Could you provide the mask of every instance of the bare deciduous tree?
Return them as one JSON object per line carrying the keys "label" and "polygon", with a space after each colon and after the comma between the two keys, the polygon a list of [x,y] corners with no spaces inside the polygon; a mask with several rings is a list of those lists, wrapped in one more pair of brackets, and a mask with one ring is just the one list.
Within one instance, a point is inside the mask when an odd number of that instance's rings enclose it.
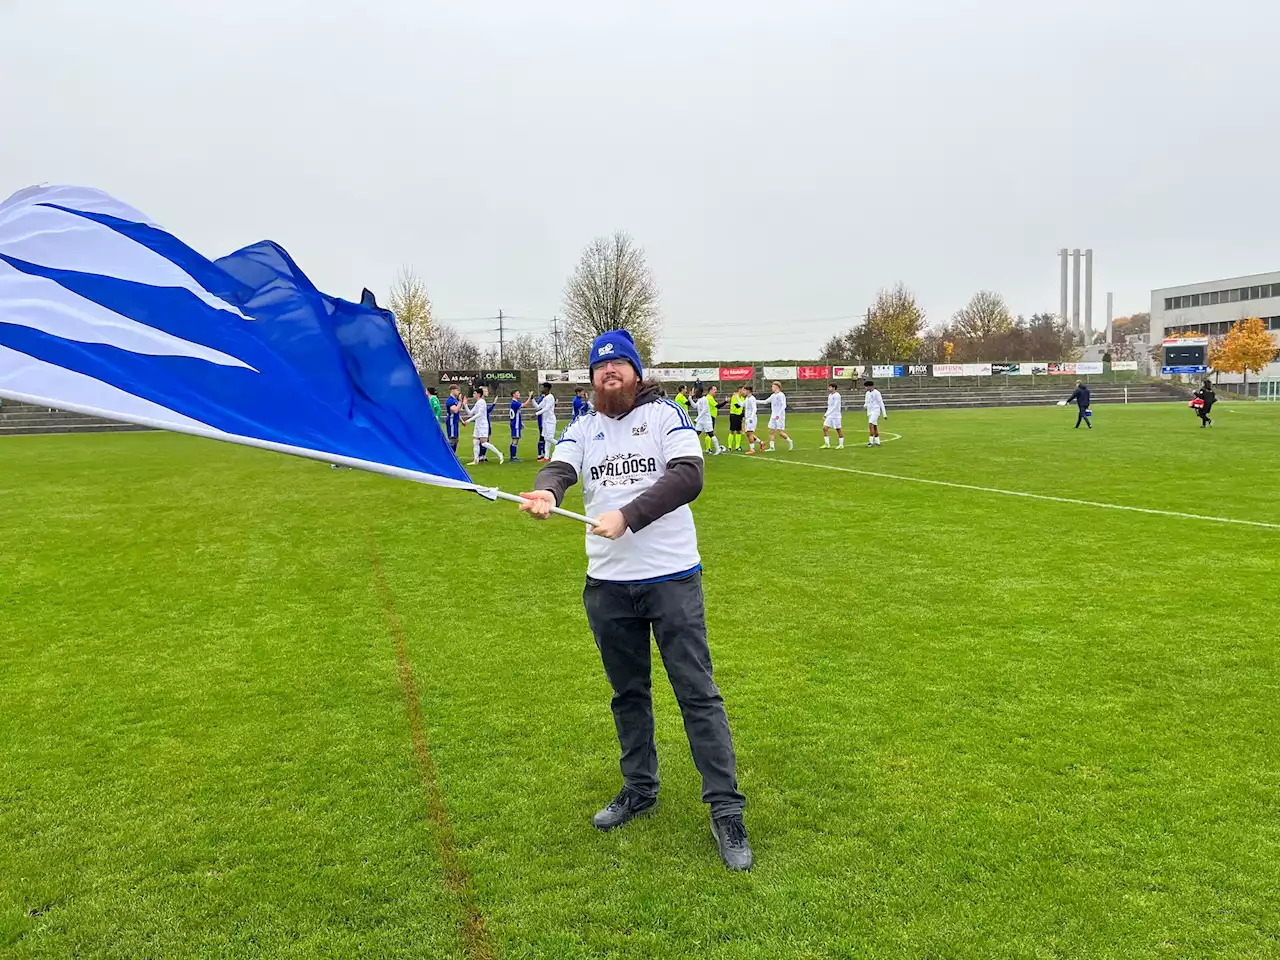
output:
{"label": "bare deciduous tree", "polygon": [[999,294],[989,291],[980,291],[971,298],[968,304],[953,316],[952,324],[958,334],[970,341],[979,345],[984,345],[998,336],[1010,332],[1014,326],[1013,318],[1004,300]]}
{"label": "bare deciduous tree", "polygon": [[452,326],[442,323],[433,324],[431,336],[426,344],[424,368],[437,370],[454,369],[474,369],[482,366],[482,354],[479,348]]}
{"label": "bare deciduous tree", "polygon": [[398,330],[411,358],[419,370],[432,366],[428,361],[429,346],[433,333],[430,302],[425,283],[410,266],[405,265],[399,272],[391,288],[389,306],[395,317]]}
{"label": "bare deciduous tree", "polygon": [[508,368],[524,370],[551,369],[554,363],[555,351],[550,336],[539,337],[526,333],[518,336],[505,345],[505,362]]}
{"label": "bare deciduous tree", "polygon": [[579,362],[585,362],[591,342],[600,334],[611,330],[626,329],[632,334],[643,362],[648,363],[661,334],[658,288],[643,252],[627,233],[619,231],[611,237],[598,237],[585,248],[577,267],[565,286],[566,338],[568,348]]}

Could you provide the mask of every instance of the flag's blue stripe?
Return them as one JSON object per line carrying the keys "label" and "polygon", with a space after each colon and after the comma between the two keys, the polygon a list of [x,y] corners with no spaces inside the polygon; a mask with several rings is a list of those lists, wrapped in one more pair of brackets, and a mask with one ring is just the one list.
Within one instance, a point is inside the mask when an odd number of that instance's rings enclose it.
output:
{"label": "flag's blue stripe", "polygon": [[212,263],[161,230],[107,216],[71,211],[120,232],[177,264],[204,288],[240,309],[251,321],[207,305],[187,289],[155,287],[104,275],[48,268],[1,255],[15,269],[50,280],[118,314],[174,336],[234,356],[255,369],[229,367],[193,358],[138,354],[109,345],[68,340],[16,324],[0,323],[0,344],[107,383],[227,433],[359,458],[467,482],[469,478],[437,428],[428,400],[389,312],[321,295],[281,248],[266,241]]}
{"label": "flag's blue stripe", "polygon": [[141,355],[108,345],[69,341],[25,326],[0,323],[0,344],[49,363],[90,376],[227,433],[344,455],[465,481],[469,479],[454,457],[416,443],[399,425],[373,422],[366,416],[345,417],[326,405],[309,404],[291,383],[279,382],[244,368],[226,368],[196,358]]}
{"label": "flag's blue stripe", "polygon": [[[77,210],[55,203],[45,203],[40,205],[52,208],[99,223],[144,246],[183,269],[202,287],[209,292],[238,306],[252,294],[252,289],[243,281],[238,279],[173,236],[155,227],[118,218],[107,214]],[[303,289],[313,294],[319,294],[307,279]]]}

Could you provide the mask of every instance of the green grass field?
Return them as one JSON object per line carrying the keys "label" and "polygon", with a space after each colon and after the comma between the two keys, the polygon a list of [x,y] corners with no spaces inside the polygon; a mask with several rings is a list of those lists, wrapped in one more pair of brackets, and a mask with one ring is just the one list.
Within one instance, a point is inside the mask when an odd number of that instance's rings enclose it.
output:
{"label": "green grass field", "polygon": [[[588,819],[619,787],[607,686],[581,609],[582,529],[567,521],[532,523],[506,504],[226,445],[161,434],[2,439],[0,450],[0,957],[1086,958],[1280,957],[1280,406],[1222,402],[1209,432],[1181,405],[1099,407],[1091,434],[1060,408],[891,414],[883,428],[903,438],[866,451],[854,415],[852,449],[819,453],[817,419],[794,417],[795,453],[709,460],[707,489],[697,505],[713,655],[733,726],[757,869],[743,876],[720,867],[670,687],[655,677],[663,790],[657,814],[605,836]],[[805,463],[1267,524],[1228,524],[812,468]],[[534,476],[530,462],[476,473],[517,492]]]}

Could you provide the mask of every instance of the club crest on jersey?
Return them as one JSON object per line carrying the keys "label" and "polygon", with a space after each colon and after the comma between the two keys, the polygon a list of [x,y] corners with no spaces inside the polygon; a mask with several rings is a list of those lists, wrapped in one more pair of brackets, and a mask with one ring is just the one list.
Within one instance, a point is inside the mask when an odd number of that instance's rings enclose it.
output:
{"label": "club crest on jersey", "polygon": [[647,421],[638,427],[632,427],[631,432],[632,436],[642,436],[647,435]]}
{"label": "club crest on jersey", "polygon": [[597,357],[601,357],[613,354],[615,348],[613,343],[606,343],[599,348],[597,352]]}

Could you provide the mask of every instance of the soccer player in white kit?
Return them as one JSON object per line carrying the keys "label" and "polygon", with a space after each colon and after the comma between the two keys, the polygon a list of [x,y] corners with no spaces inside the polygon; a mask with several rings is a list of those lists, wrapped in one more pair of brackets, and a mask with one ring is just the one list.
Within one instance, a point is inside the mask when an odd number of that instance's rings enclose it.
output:
{"label": "soccer player in white kit", "polygon": [[757,442],[764,451],[764,441],[757,436],[758,416],[758,402],[754,395],[753,387],[749,384],[744,387],[745,392],[743,429],[748,441],[748,454],[755,454]]}
{"label": "soccer player in white kit", "polygon": [[497,458],[498,463],[502,464],[504,460],[503,456],[498,449],[489,442],[491,432],[490,427],[488,406],[486,400],[486,388],[477,386],[474,393],[474,403],[466,422],[473,424],[473,460],[467,465],[477,465],[480,461],[480,453],[482,449],[493,453]]}
{"label": "soccer player in white kit", "polygon": [[882,395],[874,386],[874,381],[868,380],[864,382],[865,396],[864,404],[868,418],[869,434],[868,447],[880,446],[880,435],[878,427],[878,420],[883,417],[888,417]]}
{"label": "soccer player in white kit", "polygon": [[694,427],[700,438],[704,450],[714,455],[718,455],[722,452],[722,448],[714,432],[714,422],[710,413],[709,399],[700,386],[694,388],[694,399],[695,416]]}
{"label": "soccer player in white kit", "polygon": [[826,412],[823,424],[823,449],[830,449],[830,430],[835,429],[839,440],[837,449],[844,449],[844,435],[842,427],[841,395],[838,391],[837,384],[833,382],[829,384],[829,392]]}
{"label": "soccer player in white kit", "polygon": [[775,437],[780,436],[787,441],[789,450],[794,449],[794,443],[785,431],[786,409],[786,398],[780,382],[774,381],[771,386],[772,392],[768,402],[770,406],[769,433],[770,442],[767,451],[772,453],[775,449]]}
{"label": "soccer player in white kit", "polygon": [[552,388],[550,383],[543,383],[541,391],[541,396],[533,405],[539,428],[538,455],[538,462],[549,462],[556,440],[556,412],[555,407],[556,401],[551,392]]}

